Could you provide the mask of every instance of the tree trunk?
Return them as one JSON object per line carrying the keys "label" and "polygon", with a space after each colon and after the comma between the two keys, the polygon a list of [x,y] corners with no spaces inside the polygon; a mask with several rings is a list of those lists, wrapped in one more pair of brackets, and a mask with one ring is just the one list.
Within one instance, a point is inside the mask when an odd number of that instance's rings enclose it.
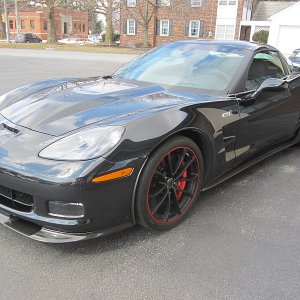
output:
{"label": "tree trunk", "polygon": [[48,18],[48,37],[47,42],[50,43],[55,43],[57,42],[56,27],[54,16],[54,7],[50,7],[47,12]]}
{"label": "tree trunk", "polygon": [[2,13],[3,15],[2,8],[2,4],[0,1],[0,39],[6,39],[5,23],[3,22],[2,21]]}
{"label": "tree trunk", "polygon": [[147,19],[149,19],[149,0],[146,0],[145,5],[145,14],[143,18],[144,24],[144,32],[143,47],[146,48],[148,47],[148,37],[149,21],[151,21]]}
{"label": "tree trunk", "polygon": [[108,1],[108,7],[106,17],[106,24],[107,22],[106,30],[105,43],[109,46],[111,46],[113,43],[113,5],[112,1]]}
{"label": "tree trunk", "polygon": [[148,43],[149,37],[148,39],[149,35],[149,28],[148,24],[145,23],[144,25],[144,29],[143,32],[144,30],[143,41],[143,46],[144,48],[148,48],[149,46],[149,41]]}

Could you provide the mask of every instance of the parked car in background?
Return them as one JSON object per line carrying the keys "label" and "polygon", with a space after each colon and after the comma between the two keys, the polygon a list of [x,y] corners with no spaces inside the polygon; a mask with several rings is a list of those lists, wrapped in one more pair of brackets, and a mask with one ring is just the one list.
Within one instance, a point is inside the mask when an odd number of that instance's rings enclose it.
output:
{"label": "parked car in background", "polygon": [[34,34],[30,33],[18,33],[15,39],[16,44],[17,43],[42,43],[42,39],[38,37]]}
{"label": "parked car in background", "polygon": [[289,58],[293,65],[294,66],[297,68],[300,68],[300,48],[299,48],[295,50],[294,49],[292,56]]}

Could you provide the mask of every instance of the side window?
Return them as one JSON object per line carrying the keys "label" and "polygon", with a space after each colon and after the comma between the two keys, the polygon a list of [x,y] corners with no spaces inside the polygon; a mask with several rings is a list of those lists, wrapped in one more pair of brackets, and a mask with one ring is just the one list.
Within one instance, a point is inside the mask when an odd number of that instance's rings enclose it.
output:
{"label": "side window", "polygon": [[253,61],[249,69],[248,75],[246,83],[246,88],[245,86],[246,91],[257,90],[259,86],[263,83],[263,81],[269,78],[283,78],[286,74],[285,70],[279,57],[277,52],[272,51],[263,52],[257,53],[254,57]]}

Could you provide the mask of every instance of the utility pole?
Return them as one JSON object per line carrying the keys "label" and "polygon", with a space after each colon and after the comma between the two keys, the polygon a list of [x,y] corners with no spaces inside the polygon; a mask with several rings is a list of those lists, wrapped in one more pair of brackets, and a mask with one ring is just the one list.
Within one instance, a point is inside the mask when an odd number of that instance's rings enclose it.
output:
{"label": "utility pole", "polygon": [[4,25],[3,19],[4,19],[2,15],[3,15],[2,12],[3,8],[2,5],[2,1],[0,0],[0,39],[2,39],[6,38],[6,35]]}
{"label": "utility pole", "polygon": [[15,10],[16,20],[16,24],[17,34],[20,33],[19,19],[18,6],[18,0],[15,0]]}
{"label": "utility pole", "polygon": [[7,43],[10,43],[10,39],[9,26],[9,22],[7,8],[7,4],[6,0],[4,0],[4,9],[5,17],[6,25],[6,29]]}

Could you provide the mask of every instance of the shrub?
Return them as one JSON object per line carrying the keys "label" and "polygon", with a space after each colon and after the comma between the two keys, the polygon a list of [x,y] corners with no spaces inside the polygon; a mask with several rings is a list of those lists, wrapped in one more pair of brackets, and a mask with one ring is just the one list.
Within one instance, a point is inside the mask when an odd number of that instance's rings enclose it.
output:
{"label": "shrub", "polygon": [[261,30],[257,32],[253,35],[252,40],[261,44],[267,44],[269,35],[269,32],[265,30]]}
{"label": "shrub", "polygon": [[113,41],[115,42],[120,40],[120,34],[118,33],[114,33],[113,36]]}
{"label": "shrub", "polygon": [[[120,39],[120,34],[116,33],[113,33],[113,42],[119,41]],[[105,42],[106,40],[106,33],[103,33],[102,36],[102,41]]]}

